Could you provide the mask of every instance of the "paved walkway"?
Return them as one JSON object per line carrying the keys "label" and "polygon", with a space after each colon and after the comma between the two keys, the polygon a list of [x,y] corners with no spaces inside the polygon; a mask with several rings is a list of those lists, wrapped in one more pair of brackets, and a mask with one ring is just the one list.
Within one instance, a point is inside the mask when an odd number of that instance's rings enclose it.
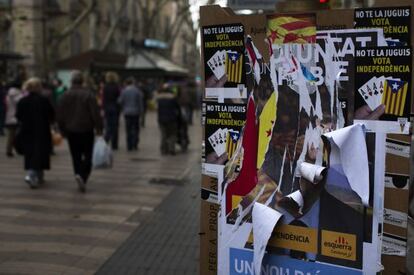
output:
{"label": "paved walkway", "polygon": [[[93,171],[86,195],[79,193],[73,177],[71,164],[66,144],[56,148],[57,155],[52,157],[52,170],[46,173],[46,184],[37,190],[31,190],[23,181],[22,157],[9,159],[5,157],[5,137],[0,139],[0,274],[94,274],[129,236],[147,219],[160,217],[163,213],[154,212],[154,209],[164,209],[159,205],[169,196],[176,186],[164,183],[180,183],[190,170],[199,168],[201,131],[201,126],[191,126],[190,131],[192,141],[188,153],[165,157],[160,156],[158,146],[160,134],[157,127],[155,114],[149,113],[147,127],[142,130],[141,135],[142,140],[139,151],[134,153],[125,153],[124,138],[121,134],[121,148],[115,155],[114,169]],[[180,197],[187,200],[194,206],[198,206],[198,198]]]}
{"label": "paved walkway", "polygon": [[188,179],[181,185],[176,187],[145,222],[139,226],[116,252],[102,267],[97,273],[97,275],[127,274],[161,274],[194,275],[199,274],[199,235],[198,237],[199,227],[200,184],[201,176],[200,166],[197,162]]}

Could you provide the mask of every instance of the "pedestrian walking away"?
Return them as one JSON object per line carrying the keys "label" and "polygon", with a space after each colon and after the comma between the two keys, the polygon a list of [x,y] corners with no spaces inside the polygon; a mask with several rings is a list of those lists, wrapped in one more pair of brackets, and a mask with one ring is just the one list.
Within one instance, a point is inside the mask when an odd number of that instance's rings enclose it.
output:
{"label": "pedestrian walking away", "polygon": [[111,144],[113,150],[118,150],[118,142],[119,120],[119,114],[120,112],[118,103],[118,99],[120,95],[120,88],[118,82],[118,75],[114,72],[107,72],[105,76],[105,84],[103,90],[103,107],[105,118],[105,140]]}
{"label": "pedestrian walking away", "polygon": [[126,87],[122,92],[120,97],[118,101],[121,107],[125,120],[126,138],[127,150],[130,151],[138,149],[140,129],[140,117],[144,111],[143,93],[135,84],[135,80],[132,78],[128,78],[125,82]]}
{"label": "pedestrian walking away", "polygon": [[17,124],[16,111],[18,101],[23,97],[23,93],[21,89],[22,83],[19,81],[14,81],[10,86],[7,93],[5,100],[6,109],[5,126],[7,130],[6,154],[9,158],[14,156],[13,149],[15,141],[15,137],[17,128]]}
{"label": "pedestrian walking away", "polygon": [[85,192],[87,183],[92,169],[92,157],[95,133],[102,136],[102,120],[96,98],[92,91],[83,86],[84,79],[81,73],[76,71],[72,74],[71,87],[62,97],[58,106],[58,116],[57,118],[59,127],[64,136],[67,138],[72,159],[73,167],[76,181],[81,192]]}
{"label": "pedestrian walking away", "polygon": [[158,109],[158,121],[161,132],[161,144],[160,146],[161,154],[165,155],[168,154],[175,155],[175,145],[177,138],[177,127],[180,111],[176,98],[168,84],[164,84],[160,92],[157,97]]}
{"label": "pedestrian walking away", "polygon": [[39,184],[43,183],[44,179],[44,170],[50,170],[51,134],[50,124],[54,121],[55,114],[52,106],[48,99],[41,95],[42,89],[41,80],[37,78],[30,78],[24,85],[24,90],[28,91],[28,95],[20,100],[17,105],[16,117],[19,123],[19,136],[17,139],[18,145],[22,150],[24,157],[24,167],[27,172],[25,180],[31,188],[37,188]]}

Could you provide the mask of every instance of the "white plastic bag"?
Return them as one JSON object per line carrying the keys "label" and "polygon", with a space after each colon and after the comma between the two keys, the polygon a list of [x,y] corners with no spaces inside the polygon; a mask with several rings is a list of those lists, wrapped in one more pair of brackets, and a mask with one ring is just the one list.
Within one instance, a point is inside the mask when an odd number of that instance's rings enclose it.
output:
{"label": "white plastic bag", "polygon": [[94,145],[93,151],[92,164],[94,169],[104,169],[111,168],[112,166],[112,152],[111,148],[107,145],[103,137],[99,137],[96,141]]}

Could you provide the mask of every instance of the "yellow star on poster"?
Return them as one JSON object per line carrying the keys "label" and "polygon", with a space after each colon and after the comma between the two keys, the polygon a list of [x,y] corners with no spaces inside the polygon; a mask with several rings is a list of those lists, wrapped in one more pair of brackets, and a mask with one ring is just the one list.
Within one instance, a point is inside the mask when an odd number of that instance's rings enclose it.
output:
{"label": "yellow star on poster", "polygon": [[268,149],[269,143],[272,137],[273,126],[276,120],[277,102],[277,93],[273,92],[269,99],[267,101],[260,115],[259,120],[259,134],[258,149],[257,164],[257,168],[260,169],[264,161],[266,153]]}

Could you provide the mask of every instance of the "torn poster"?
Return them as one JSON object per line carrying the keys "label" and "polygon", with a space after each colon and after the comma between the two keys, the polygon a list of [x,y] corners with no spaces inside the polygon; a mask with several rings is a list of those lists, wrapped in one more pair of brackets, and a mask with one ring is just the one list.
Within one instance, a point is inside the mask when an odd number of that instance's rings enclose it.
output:
{"label": "torn poster", "polygon": [[[285,18],[281,16],[269,17],[266,42],[268,46],[270,60],[264,60],[265,53],[259,51],[253,34],[245,37],[246,57],[246,77],[248,100],[245,125],[240,133],[238,146],[225,167],[218,231],[218,274],[252,274],[260,268],[258,254],[264,255],[261,267],[262,273],[274,268],[311,273],[316,268],[324,274],[361,274],[378,270],[380,259],[380,247],[379,224],[383,211],[381,205],[384,169],[376,165],[385,159],[385,150],[378,150],[386,144],[374,134],[365,135],[360,125],[350,127],[341,132],[348,122],[347,103],[352,101],[353,93],[344,87],[353,75],[353,66],[348,66],[353,59],[356,47],[377,46],[384,42],[382,29],[368,30],[341,30],[336,33],[329,31],[319,34],[312,26],[315,21],[312,15],[300,16],[290,15]],[[282,214],[268,241],[265,234],[258,244],[255,236],[255,208],[258,204]],[[366,163],[357,167],[347,159],[348,153],[344,149],[354,152]],[[355,148],[350,149],[343,136],[355,142]],[[324,134],[330,136],[332,143],[320,137]],[[359,181],[354,176],[364,170]],[[253,251],[265,247],[258,253]],[[271,222],[266,226],[273,227]]]}
{"label": "torn poster", "polygon": [[331,156],[342,165],[342,168],[352,190],[356,192],[361,199],[364,205],[369,205],[369,180],[368,157],[365,141],[365,134],[363,126],[359,124],[355,124],[333,132],[327,133],[324,135],[331,141]]}
{"label": "torn poster", "polygon": [[253,207],[252,214],[253,231],[254,241],[254,266],[255,274],[261,274],[262,262],[266,247],[269,239],[272,233],[275,226],[282,215],[277,211],[271,208],[259,203],[255,203]]}

